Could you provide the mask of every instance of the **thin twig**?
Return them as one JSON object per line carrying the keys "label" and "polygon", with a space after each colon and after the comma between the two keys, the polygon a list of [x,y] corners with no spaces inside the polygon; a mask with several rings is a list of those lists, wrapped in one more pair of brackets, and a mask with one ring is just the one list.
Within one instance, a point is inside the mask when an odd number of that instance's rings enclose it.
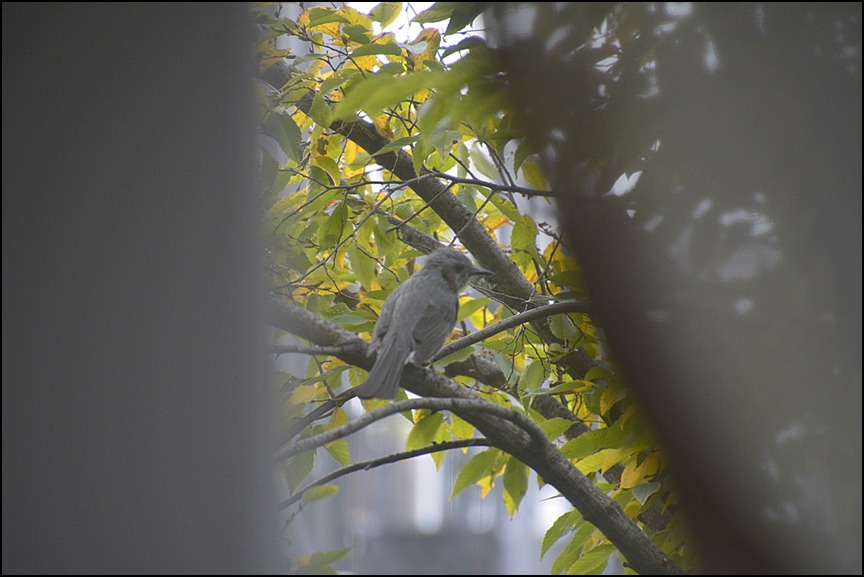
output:
{"label": "thin twig", "polygon": [[429,446],[390,455],[380,458],[361,462],[344,467],[330,473],[312,482],[278,505],[279,510],[284,509],[301,500],[304,492],[314,487],[328,483],[338,478],[360,470],[369,470],[380,466],[405,460],[426,454],[454,449],[478,446],[492,446],[491,440],[483,438],[476,438],[472,439],[461,440],[438,443]]}
{"label": "thin twig", "polygon": [[515,192],[529,196],[554,197],[558,196],[552,191],[542,190],[506,184],[502,184],[471,178],[465,178],[453,176],[439,171],[435,171],[430,173],[438,178],[448,180],[453,183],[468,184],[479,186],[495,191]]}
{"label": "thin twig", "polygon": [[591,303],[584,301],[568,301],[538,307],[508,318],[463,337],[443,347],[433,360],[437,360],[483,340],[493,335],[538,318],[560,314],[575,312],[586,313],[591,311],[592,307]]}

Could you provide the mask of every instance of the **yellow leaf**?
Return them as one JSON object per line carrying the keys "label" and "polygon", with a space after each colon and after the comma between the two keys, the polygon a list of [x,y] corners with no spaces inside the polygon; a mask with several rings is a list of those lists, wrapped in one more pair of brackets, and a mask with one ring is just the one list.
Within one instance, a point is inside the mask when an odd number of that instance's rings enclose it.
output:
{"label": "yellow leaf", "polygon": [[638,514],[642,511],[642,507],[638,500],[634,499],[625,505],[624,510],[627,515],[632,519],[635,519]]}
{"label": "yellow leaf", "polygon": [[629,489],[634,487],[639,484],[642,480],[653,478],[656,474],[659,468],[661,456],[659,452],[654,452],[639,465],[636,465],[636,460],[631,461],[625,468],[622,474],[620,486],[624,489]]}
{"label": "yellow leaf", "polygon": [[604,415],[608,413],[609,409],[623,396],[623,392],[616,387],[610,386],[603,393],[600,400],[600,412]]}
{"label": "yellow leaf", "polygon": [[530,186],[538,190],[546,190],[546,179],[542,169],[536,161],[527,161],[521,166],[521,171],[524,178]]}
{"label": "yellow leaf", "polygon": [[601,473],[605,473],[610,468],[614,465],[620,462],[631,455],[632,451],[630,449],[622,448],[613,450],[604,460],[600,469]]}
{"label": "yellow leaf", "polygon": [[374,118],[374,125],[378,133],[382,136],[388,139],[393,139],[395,135],[389,124],[390,122],[390,116],[386,114],[380,114]]}
{"label": "yellow leaf", "polygon": [[659,472],[662,461],[662,453],[659,451],[655,451],[644,461],[642,465],[644,469],[646,478],[652,478]]}
{"label": "yellow leaf", "polygon": [[432,61],[436,60],[437,52],[441,42],[441,36],[439,30],[432,28],[426,28],[420,32],[414,41],[410,43],[410,47],[417,47],[422,42],[426,42],[425,49],[414,57],[415,63],[415,69],[419,70],[426,67],[424,61]]}
{"label": "yellow leaf", "polygon": [[481,498],[485,498],[491,491],[494,487],[495,483],[493,477],[490,475],[479,480],[477,483],[481,488]]}
{"label": "yellow leaf", "polygon": [[348,420],[347,414],[343,408],[340,407],[335,409],[333,413],[327,426],[328,430],[347,424]]}
{"label": "yellow leaf", "polygon": [[509,219],[502,215],[491,215],[484,219],[483,218],[483,223],[486,228],[491,232],[495,231],[502,226],[509,223]]}
{"label": "yellow leaf", "polygon": [[300,385],[293,390],[291,396],[291,404],[300,404],[305,403],[313,399],[318,392],[317,387],[310,385]]}
{"label": "yellow leaf", "polygon": [[[607,461],[618,455],[620,450],[616,449],[604,449],[576,462],[575,465],[583,474],[588,474],[600,470]],[[621,458],[616,458],[612,464],[617,463]]]}
{"label": "yellow leaf", "polygon": [[633,460],[625,467],[623,472],[622,472],[620,484],[621,488],[626,489],[630,489],[639,483],[642,479],[642,466],[635,465],[637,461]]}

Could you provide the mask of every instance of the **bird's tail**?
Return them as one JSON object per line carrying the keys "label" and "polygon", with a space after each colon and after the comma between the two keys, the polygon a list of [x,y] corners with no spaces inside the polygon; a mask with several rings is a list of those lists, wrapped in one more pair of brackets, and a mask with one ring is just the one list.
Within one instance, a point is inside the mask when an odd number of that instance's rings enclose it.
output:
{"label": "bird's tail", "polygon": [[357,396],[362,399],[378,398],[383,399],[395,399],[406,360],[411,352],[409,343],[395,339],[382,345],[375,362],[368,375],[367,380],[356,388]]}

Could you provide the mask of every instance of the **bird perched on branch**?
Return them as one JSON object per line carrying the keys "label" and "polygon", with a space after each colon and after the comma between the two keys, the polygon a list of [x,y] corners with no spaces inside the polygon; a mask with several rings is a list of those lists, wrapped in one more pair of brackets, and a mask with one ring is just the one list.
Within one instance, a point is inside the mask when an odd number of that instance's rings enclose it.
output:
{"label": "bird perched on branch", "polygon": [[422,268],[394,290],[386,300],[373,332],[373,344],[377,349],[377,358],[365,382],[356,388],[357,396],[364,399],[373,398],[391,399],[395,398],[406,361],[421,365],[428,363],[442,347],[455,326],[459,308],[459,295],[473,276],[492,275],[492,271],[475,267],[467,257],[453,248],[447,247],[438,249],[429,256]]}

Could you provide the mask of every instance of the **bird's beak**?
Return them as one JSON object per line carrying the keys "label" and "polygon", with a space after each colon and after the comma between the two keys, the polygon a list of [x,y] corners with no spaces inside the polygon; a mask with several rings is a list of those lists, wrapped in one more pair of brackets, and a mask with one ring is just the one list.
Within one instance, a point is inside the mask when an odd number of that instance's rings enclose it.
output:
{"label": "bird's beak", "polygon": [[471,276],[490,276],[494,274],[494,272],[489,270],[480,268],[474,267],[471,272]]}

